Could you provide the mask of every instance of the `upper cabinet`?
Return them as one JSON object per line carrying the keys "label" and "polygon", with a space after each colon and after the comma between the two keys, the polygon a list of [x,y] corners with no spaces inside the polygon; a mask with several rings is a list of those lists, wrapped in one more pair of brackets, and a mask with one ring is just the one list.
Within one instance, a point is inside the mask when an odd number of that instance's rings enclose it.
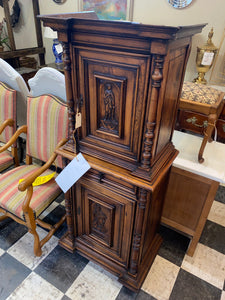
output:
{"label": "upper cabinet", "polygon": [[[49,26],[58,32],[59,40],[63,43],[64,53],[64,65],[65,71],[70,124],[69,131],[70,139],[65,148],[70,151],[75,151],[74,134],[81,152],[126,169],[137,176],[151,181],[155,180],[160,170],[175,154],[175,150],[171,140],[175,124],[178,102],[193,34],[201,32],[203,25],[180,27],[171,27],[146,25],[129,22],[108,21],[98,20],[94,13],[77,13],[73,14],[39,16],[44,22],[44,26]],[[76,116],[81,113],[81,127],[76,130]]]}

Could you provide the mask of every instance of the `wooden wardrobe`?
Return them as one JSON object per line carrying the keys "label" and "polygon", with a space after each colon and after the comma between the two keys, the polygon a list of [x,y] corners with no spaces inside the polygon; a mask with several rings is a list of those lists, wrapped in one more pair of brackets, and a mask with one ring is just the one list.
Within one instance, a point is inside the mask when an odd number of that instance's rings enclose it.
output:
{"label": "wooden wardrobe", "polygon": [[[157,232],[160,221],[165,190],[171,165],[177,154],[171,140],[175,124],[179,98],[193,34],[199,33],[204,25],[181,27],[154,26],[128,22],[108,21],[99,20],[94,12],[84,13],[39,16],[45,26],[49,26],[58,32],[59,39],[63,44],[67,99],[69,108],[69,140],[65,147],[57,151],[70,162],[80,150],[92,168],[66,194],[66,205],[68,232],[60,241],[60,245],[70,251],[74,250],[117,275],[122,283],[129,288],[136,291],[140,288],[157,253],[161,243],[161,238]],[[76,117],[80,112],[82,116],[82,126],[76,130]]]}

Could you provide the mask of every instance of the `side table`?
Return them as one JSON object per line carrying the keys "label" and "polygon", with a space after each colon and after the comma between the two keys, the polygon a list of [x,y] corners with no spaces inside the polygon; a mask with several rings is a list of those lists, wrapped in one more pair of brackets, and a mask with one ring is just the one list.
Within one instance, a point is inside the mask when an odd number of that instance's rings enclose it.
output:
{"label": "side table", "polygon": [[214,141],[208,145],[205,151],[205,160],[203,164],[199,164],[196,157],[196,152],[200,147],[203,138],[178,131],[174,131],[173,140],[175,147],[179,150],[179,154],[173,164],[166,193],[161,221],[162,223],[179,232],[190,237],[191,239],[187,253],[188,255],[193,256],[196,247],[200,237],[220,183],[225,183],[225,144],[219,143]]}
{"label": "side table", "polygon": [[223,103],[224,93],[221,91],[208,86],[202,84],[198,84],[190,82],[184,82],[180,99],[177,123],[177,129],[182,130],[186,130],[204,135],[202,142],[198,151],[198,160],[201,164],[204,160],[203,153],[207,143],[212,140],[212,134],[215,128],[218,119],[222,111],[223,107]]}

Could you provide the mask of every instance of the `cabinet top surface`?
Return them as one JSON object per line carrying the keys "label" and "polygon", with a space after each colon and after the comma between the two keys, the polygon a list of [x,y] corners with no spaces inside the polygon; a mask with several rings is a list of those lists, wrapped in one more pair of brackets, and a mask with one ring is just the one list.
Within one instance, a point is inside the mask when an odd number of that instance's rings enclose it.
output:
{"label": "cabinet top surface", "polygon": [[145,37],[159,37],[163,39],[174,39],[179,38],[185,36],[191,36],[195,34],[200,33],[202,29],[206,24],[200,24],[185,26],[179,26],[175,27],[171,26],[149,25],[140,23],[125,21],[119,21],[99,20],[95,12],[79,12],[77,13],[54,14],[46,15],[39,15],[38,17],[44,22],[44,26],[49,26],[53,29],[58,31],[62,30],[68,30],[81,29],[85,30],[85,26],[90,31],[92,30],[103,31],[107,33],[114,32],[114,33],[126,31],[128,33]]}

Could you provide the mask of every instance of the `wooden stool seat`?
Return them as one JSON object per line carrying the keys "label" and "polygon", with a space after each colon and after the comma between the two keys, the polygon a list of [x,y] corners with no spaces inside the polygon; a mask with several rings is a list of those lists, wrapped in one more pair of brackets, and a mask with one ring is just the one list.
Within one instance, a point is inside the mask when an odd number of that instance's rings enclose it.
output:
{"label": "wooden stool seat", "polygon": [[208,142],[212,140],[212,134],[215,128],[216,123],[222,111],[223,107],[223,103],[224,93],[220,91],[210,87],[202,84],[198,84],[190,82],[184,82],[181,94],[179,106],[178,118],[177,129],[182,130],[186,130],[204,135],[204,136],[198,155],[198,160],[201,164],[204,161],[203,154],[205,147]]}

